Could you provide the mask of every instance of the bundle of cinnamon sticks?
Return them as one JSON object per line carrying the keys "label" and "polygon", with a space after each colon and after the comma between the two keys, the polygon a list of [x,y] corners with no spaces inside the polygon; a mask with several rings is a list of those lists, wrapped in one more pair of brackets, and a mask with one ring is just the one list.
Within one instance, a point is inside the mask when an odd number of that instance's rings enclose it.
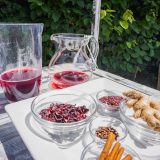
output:
{"label": "bundle of cinnamon sticks", "polygon": [[[107,140],[105,145],[98,159],[99,160],[121,160],[123,153],[125,149],[124,148],[123,146],[122,148],[119,142],[115,143],[115,144],[112,148],[113,143],[115,139],[115,135],[111,132],[110,133]],[[132,160],[132,156],[129,154],[127,154],[122,160]]]}

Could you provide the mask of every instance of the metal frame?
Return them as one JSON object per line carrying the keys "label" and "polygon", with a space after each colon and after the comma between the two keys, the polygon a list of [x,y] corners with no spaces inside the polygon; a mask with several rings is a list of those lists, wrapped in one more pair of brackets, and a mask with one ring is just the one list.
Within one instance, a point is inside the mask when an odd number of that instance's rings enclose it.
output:
{"label": "metal frame", "polygon": [[93,20],[92,25],[91,29],[92,27],[91,31],[91,35],[93,35],[98,42],[99,33],[100,19],[101,4],[101,0],[93,0]]}

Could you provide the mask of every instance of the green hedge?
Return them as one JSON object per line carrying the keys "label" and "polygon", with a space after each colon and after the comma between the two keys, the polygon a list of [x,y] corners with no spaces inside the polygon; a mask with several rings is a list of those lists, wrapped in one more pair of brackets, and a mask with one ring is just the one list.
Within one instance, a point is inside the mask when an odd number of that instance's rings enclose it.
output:
{"label": "green hedge", "polygon": [[[115,0],[105,1],[103,0],[102,3],[101,21],[100,32],[100,36],[99,40],[100,44],[100,54],[98,60],[99,66],[111,69],[127,71],[131,73],[136,73],[145,69],[147,63],[154,59],[159,60],[160,54],[160,34],[159,36],[160,28],[159,14],[160,10],[160,0],[147,0],[143,1],[137,0]],[[52,33],[65,32],[70,32],[90,34],[91,30],[92,8],[92,1],[90,0],[29,0],[11,0],[0,0],[0,21],[7,22],[41,22],[45,24],[43,35],[43,59],[44,65],[48,64],[49,59],[53,54],[50,43],[49,38]]]}
{"label": "green hedge", "polygon": [[52,52],[51,47],[50,41],[49,39],[51,34],[56,33],[70,32],[81,33],[90,34],[91,30],[92,6],[92,4],[90,0],[83,0],[79,1],[75,0],[30,0],[11,0],[0,0],[0,21],[7,22],[40,22],[44,23],[43,42],[43,60],[44,64],[42,65],[47,65],[49,60],[54,53]]}
{"label": "green hedge", "polygon": [[127,71],[132,73],[136,73],[145,69],[145,68],[150,61],[154,60],[158,61],[160,58],[160,20],[159,22],[160,14],[160,0],[155,1],[153,0],[147,0],[143,1],[135,0],[134,1],[130,0],[112,0],[103,3],[102,7],[101,18],[102,18],[101,23],[101,32],[100,39],[103,46],[103,50],[101,50],[100,59],[102,60],[101,63],[103,66],[107,66],[108,68],[112,68],[116,70],[120,70]]}

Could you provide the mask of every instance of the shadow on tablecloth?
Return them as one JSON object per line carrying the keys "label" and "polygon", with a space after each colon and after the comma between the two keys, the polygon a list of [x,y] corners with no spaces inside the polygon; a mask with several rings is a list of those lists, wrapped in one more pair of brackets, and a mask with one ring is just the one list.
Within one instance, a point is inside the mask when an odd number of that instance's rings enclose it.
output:
{"label": "shadow on tablecloth", "polygon": [[10,123],[5,124],[0,127],[0,140],[3,145],[5,151],[7,156],[8,160],[33,160],[33,159],[25,145],[22,140],[17,131],[12,122],[8,122]]}
{"label": "shadow on tablecloth", "polygon": [[[33,159],[24,143],[23,142],[17,131],[12,122],[7,122],[7,118],[9,121],[9,116],[8,118],[6,114],[5,116],[6,110],[5,112],[4,106],[8,104],[8,102],[3,93],[0,89],[0,111],[1,121],[3,121],[3,123],[4,124],[0,125],[0,141],[2,144],[5,151],[6,155],[8,159],[9,160],[33,160]],[[2,116],[5,115],[4,117]]]}

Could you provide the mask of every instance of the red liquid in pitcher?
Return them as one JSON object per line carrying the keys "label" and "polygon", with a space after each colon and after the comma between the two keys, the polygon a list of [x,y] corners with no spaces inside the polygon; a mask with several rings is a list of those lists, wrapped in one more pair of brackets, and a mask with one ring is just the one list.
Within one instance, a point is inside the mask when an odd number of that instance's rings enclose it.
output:
{"label": "red liquid in pitcher", "polygon": [[39,89],[41,81],[41,73],[38,72],[38,70],[30,68],[21,68],[23,69],[18,69],[10,70],[1,74],[0,77],[0,83],[4,91],[5,95],[9,101],[13,102],[29,98],[35,96],[37,96],[39,92]]}
{"label": "red liquid in pitcher", "polygon": [[53,77],[53,83],[50,85],[54,88],[64,88],[72,86],[78,84],[83,83],[89,80],[89,75],[83,72],[75,71],[62,71],[64,72],[59,72],[54,74]]}

